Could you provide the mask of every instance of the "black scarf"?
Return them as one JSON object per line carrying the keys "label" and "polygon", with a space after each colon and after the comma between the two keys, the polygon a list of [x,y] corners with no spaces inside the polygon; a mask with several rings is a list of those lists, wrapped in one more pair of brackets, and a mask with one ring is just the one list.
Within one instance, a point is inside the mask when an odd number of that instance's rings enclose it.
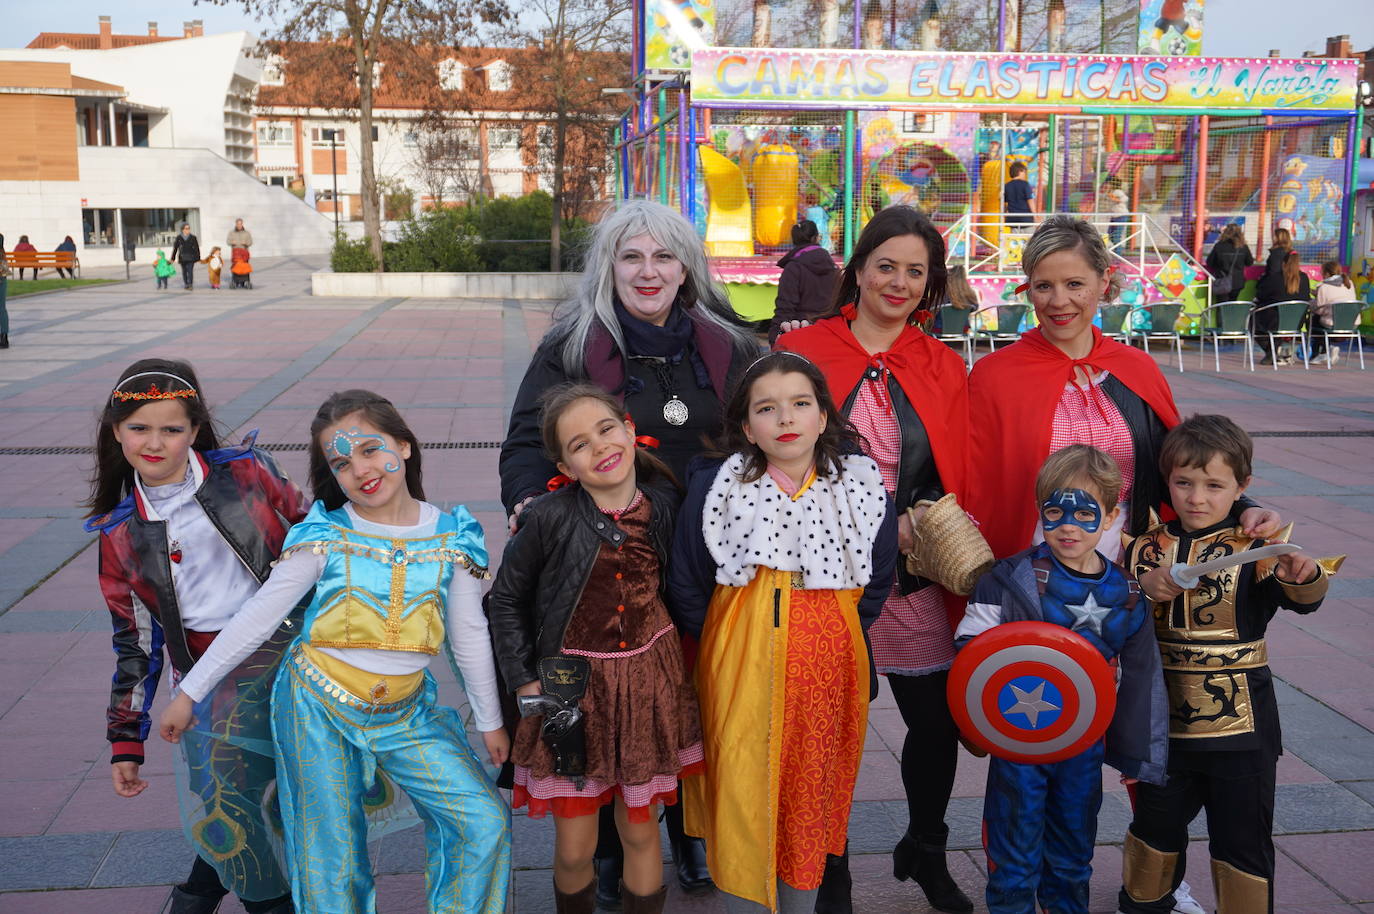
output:
{"label": "black scarf", "polygon": [[[647,357],[664,359],[669,366],[676,366],[684,356],[688,356],[699,388],[708,389],[712,387],[709,373],[696,347],[694,322],[678,304],[674,303],[663,327],[632,316],[617,297],[613,303],[616,317],[624,338],[627,357]],[[626,395],[634,394],[643,390],[643,382],[626,370]]]}

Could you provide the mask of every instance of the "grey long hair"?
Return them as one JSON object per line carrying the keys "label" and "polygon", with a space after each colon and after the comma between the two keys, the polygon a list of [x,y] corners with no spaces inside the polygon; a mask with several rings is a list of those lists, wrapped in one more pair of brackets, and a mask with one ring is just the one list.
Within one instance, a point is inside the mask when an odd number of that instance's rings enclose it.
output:
{"label": "grey long hair", "polygon": [[758,346],[733,311],[724,291],[711,278],[703,244],[691,224],[676,211],[649,200],[630,200],[605,216],[596,227],[585,258],[579,291],[559,308],[561,312],[549,334],[551,339],[561,339],[561,361],[569,377],[584,377],[587,344],[593,325],[599,322],[612,336],[619,351],[625,352],[625,340],[614,311],[614,267],[616,255],[627,240],[646,233],[680,260],[686,270],[675,304],[683,306],[691,319],[715,326],[726,332],[736,347],[752,353]]}
{"label": "grey long hair", "polygon": [[1081,256],[1094,271],[1109,281],[1103,300],[1112,301],[1119,295],[1121,284],[1119,276],[1111,271],[1111,257],[1099,231],[1087,221],[1065,214],[1056,214],[1048,217],[1038,227],[1022,251],[1022,267],[1027,278],[1031,280],[1038,264],[1046,257],[1064,250],[1080,250]]}

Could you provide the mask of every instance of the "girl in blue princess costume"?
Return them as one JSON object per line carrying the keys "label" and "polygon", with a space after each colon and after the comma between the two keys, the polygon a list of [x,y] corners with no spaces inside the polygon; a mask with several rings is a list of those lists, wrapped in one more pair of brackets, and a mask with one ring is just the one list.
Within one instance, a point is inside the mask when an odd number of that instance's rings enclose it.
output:
{"label": "girl in blue princess costume", "polygon": [[[96,439],[96,462],[86,530],[99,533],[99,587],[112,615],[115,667],[107,715],[114,793],[133,798],[150,786],[141,776],[151,708],[165,657],[171,661],[173,680],[186,673],[269,574],[291,524],[304,518],[309,503],[265,452],[250,445],[220,449],[203,391],[191,364],[180,361],[147,358],[126,368],[104,404]],[[210,914],[231,889],[250,914],[285,914],[291,910],[288,882],[271,827],[274,762],[267,703],[273,675],[288,637],[270,631],[224,676],[224,684],[198,712],[199,722],[182,743],[176,764],[186,836],[197,853],[189,878],[172,890],[172,910],[181,914]]]}
{"label": "girl in blue princess costume", "polygon": [[192,719],[194,707],[230,669],[281,624],[297,601],[314,588],[314,595],[278,672],[271,701],[282,816],[294,900],[300,912],[376,912],[375,893],[367,849],[363,798],[382,774],[408,794],[426,827],[428,911],[500,914],[505,905],[510,857],[508,809],[468,744],[458,712],[436,705],[436,682],[426,668],[431,657],[447,649],[460,674],[491,761],[500,765],[509,754],[509,740],[503,728],[487,625],[481,612],[479,580],[486,576],[487,555],[481,528],[464,506],[445,513],[423,500],[420,447],[392,403],[369,391],[351,390],[332,395],[320,408],[311,426],[310,477],[316,500],[305,520],[291,529],[278,564],[258,594],[247,602],[185,678],[160,723],[163,737],[175,743]]}

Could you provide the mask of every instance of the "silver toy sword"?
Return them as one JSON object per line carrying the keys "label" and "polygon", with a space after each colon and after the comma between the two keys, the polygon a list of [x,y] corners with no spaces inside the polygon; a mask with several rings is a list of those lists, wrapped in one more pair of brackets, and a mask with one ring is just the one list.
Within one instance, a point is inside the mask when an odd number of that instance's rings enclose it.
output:
{"label": "silver toy sword", "polygon": [[1186,590],[1195,587],[1203,576],[1225,568],[1251,563],[1262,559],[1301,551],[1301,547],[1291,544],[1272,544],[1245,551],[1238,552],[1195,565],[1173,564],[1170,569],[1170,576],[1177,586]]}

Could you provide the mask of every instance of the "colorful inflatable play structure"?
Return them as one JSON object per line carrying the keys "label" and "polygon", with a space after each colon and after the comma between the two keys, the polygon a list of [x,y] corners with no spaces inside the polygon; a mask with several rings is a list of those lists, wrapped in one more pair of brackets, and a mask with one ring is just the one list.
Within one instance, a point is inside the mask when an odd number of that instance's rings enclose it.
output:
{"label": "colorful inflatable play structure", "polygon": [[[1374,293],[1374,241],[1357,232],[1374,194],[1355,191],[1374,186],[1360,171],[1359,62],[1353,59],[1199,57],[1202,3],[1188,0],[1183,17],[1170,17],[1149,3],[1109,0],[1105,16],[1139,5],[1142,27],[1109,53],[1011,52],[966,53],[916,49],[930,34],[874,18],[875,4],[857,4],[852,36],[814,36],[810,47],[733,47],[749,42],[749,6],[738,0],[684,6],[676,0],[641,0],[636,17],[634,100],[615,133],[618,196],[649,197],[676,207],[695,223],[739,313],[753,320],[770,316],[778,259],[790,246],[790,226],[803,217],[817,222],[824,247],[843,260],[874,211],[898,202],[928,212],[947,238],[950,262],[963,264],[985,306],[1016,303],[1020,252],[1034,225],[1006,218],[1003,186],[1015,175],[1031,184],[1034,212],[1071,212],[1098,224],[1136,302],[1182,301],[1185,332],[1212,295],[1204,255],[1226,224],[1238,223],[1261,258],[1279,227],[1290,230],[1306,265],[1338,258]],[[999,23],[999,41],[1007,42],[1008,24]],[[795,42],[807,27],[789,28]]]}

